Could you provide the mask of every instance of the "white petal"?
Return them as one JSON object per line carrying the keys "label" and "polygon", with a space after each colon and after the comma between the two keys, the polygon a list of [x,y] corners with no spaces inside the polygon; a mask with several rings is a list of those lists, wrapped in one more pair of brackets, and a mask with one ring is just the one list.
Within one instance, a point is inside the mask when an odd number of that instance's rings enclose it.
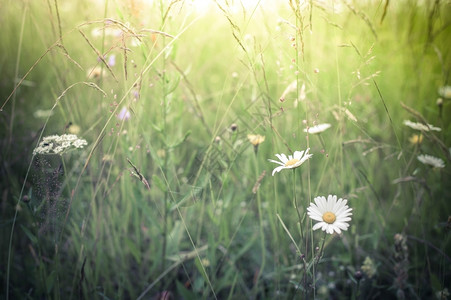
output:
{"label": "white petal", "polygon": [[335,221],[337,222],[347,222],[351,221],[351,218],[347,217],[345,218],[340,218]]}
{"label": "white petal", "polygon": [[336,226],[342,229],[343,230],[347,230],[347,229],[349,226],[349,224],[342,222],[338,221],[337,223],[337,221],[333,224]]}
{"label": "white petal", "polygon": [[326,207],[327,211],[334,212],[334,210],[333,209],[336,203],[336,195],[335,197],[331,197],[330,194],[327,200],[327,205]]}
{"label": "white petal", "polygon": [[350,210],[348,206],[344,206],[340,208],[336,211],[336,215],[346,214],[350,212],[352,210],[351,208]]}
{"label": "white petal", "polygon": [[307,211],[313,214],[315,214],[321,216],[322,214],[319,210],[318,208],[315,204],[311,204],[307,209]]}
{"label": "white petal", "polygon": [[317,221],[323,221],[323,219],[321,215],[317,215],[316,214],[312,215],[309,215],[310,218]]}
{"label": "white petal", "polygon": [[319,209],[320,212],[322,213],[326,212],[327,207],[326,206],[326,201],[325,197],[321,196],[320,197],[316,197],[314,200],[316,204]]}
{"label": "white petal", "polygon": [[268,161],[279,164],[280,165],[284,166],[285,164],[279,161],[271,160],[273,159],[268,159]]}
{"label": "white petal", "polygon": [[316,223],[312,228],[312,230],[316,230],[322,227],[322,223],[324,222],[319,222],[321,223]]}
{"label": "white petal", "polygon": [[288,160],[285,154],[276,154],[275,156],[281,161],[285,164]]}
{"label": "white petal", "polygon": [[341,197],[334,205],[332,209],[332,211],[336,214],[338,214],[338,212],[341,207],[343,200]]}
{"label": "white petal", "polygon": [[337,219],[346,218],[352,216],[352,214],[350,213],[346,213],[348,214],[343,214],[337,215]]}
{"label": "white petal", "polygon": [[313,155],[311,153],[310,155],[306,155],[299,161],[299,165],[303,163],[307,160]]}
{"label": "white petal", "polygon": [[328,227],[326,232],[330,234],[333,234],[333,230],[334,231],[332,226],[330,226]]}
{"label": "white petal", "polygon": [[282,166],[278,166],[280,167],[277,167],[273,170],[272,175],[273,177],[276,172],[279,172],[286,167]]}
{"label": "white petal", "polygon": [[295,151],[293,157],[297,159],[300,159],[303,155],[304,151]]}
{"label": "white petal", "polygon": [[339,227],[335,226],[333,228],[339,235],[341,232],[341,231]]}

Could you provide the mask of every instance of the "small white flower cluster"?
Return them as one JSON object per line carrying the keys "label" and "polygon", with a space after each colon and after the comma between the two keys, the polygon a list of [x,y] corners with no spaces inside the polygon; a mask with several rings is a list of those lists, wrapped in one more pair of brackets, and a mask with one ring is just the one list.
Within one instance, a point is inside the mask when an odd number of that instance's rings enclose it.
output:
{"label": "small white flower cluster", "polygon": [[421,123],[415,122],[413,122],[409,120],[404,120],[403,124],[413,129],[421,131],[441,131],[441,128],[437,127],[432,126],[434,125],[428,124],[426,125]]}
{"label": "small white flower cluster", "polygon": [[423,154],[417,156],[417,159],[424,164],[429,165],[435,168],[444,168],[445,166],[445,162],[441,159],[433,156],[431,155]]}
{"label": "small white flower cluster", "polygon": [[38,147],[33,150],[33,155],[40,154],[62,154],[72,148],[78,149],[82,148],[88,144],[86,140],[78,138],[76,134],[64,134],[60,136],[58,135],[54,135],[48,136],[43,138]]}

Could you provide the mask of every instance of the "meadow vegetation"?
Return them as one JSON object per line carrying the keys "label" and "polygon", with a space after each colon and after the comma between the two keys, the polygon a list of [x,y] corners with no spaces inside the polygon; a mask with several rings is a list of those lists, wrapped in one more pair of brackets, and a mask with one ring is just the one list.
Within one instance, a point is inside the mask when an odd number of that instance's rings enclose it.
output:
{"label": "meadow vegetation", "polygon": [[[447,1],[398,0],[252,1],[135,0],[113,1],[15,1],[5,0],[0,3],[1,42],[0,47],[0,250],[1,299],[449,299],[451,279],[451,202],[450,41],[451,3]],[[323,211],[318,199],[347,199]]]}

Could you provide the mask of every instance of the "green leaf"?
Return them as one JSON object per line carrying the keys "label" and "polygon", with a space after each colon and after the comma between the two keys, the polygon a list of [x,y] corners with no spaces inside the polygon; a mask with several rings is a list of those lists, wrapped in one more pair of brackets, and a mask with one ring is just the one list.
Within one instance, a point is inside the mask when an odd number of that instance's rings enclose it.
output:
{"label": "green leaf", "polygon": [[182,143],[186,141],[186,140],[189,136],[191,133],[190,129],[189,131],[186,132],[182,139],[177,142],[176,142],[172,145],[168,147],[172,148],[175,148],[182,144]]}
{"label": "green leaf", "polygon": [[[182,206],[185,207],[194,205],[201,194],[202,194],[203,190],[201,187],[194,187],[194,185],[188,193],[184,196],[176,203],[171,205],[170,210],[171,212]],[[192,200],[191,204],[187,204],[188,200]]]}
{"label": "green leaf", "polygon": [[141,254],[138,248],[135,243],[131,240],[127,238],[125,238],[125,243],[127,247],[130,251],[130,252],[136,261],[139,263],[141,262]]}
{"label": "green leaf", "polygon": [[152,177],[152,183],[159,189],[163,192],[166,192],[167,190],[166,186],[163,182],[158,176],[154,175]]}
{"label": "green leaf", "polygon": [[157,125],[153,123],[151,123],[151,125],[157,132],[161,133],[162,131],[161,127],[160,127]]}
{"label": "green leaf", "polygon": [[28,237],[31,240],[32,244],[37,244],[38,240],[35,235],[34,235],[30,232],[28,228],[27,228],[22,225],[20,225],[21,228]]}
{"label": "green leaf", "polygon": [[46,285],[47,293],[50,294],[53,288],[57,274],[55,271],[53,271],[47,276],[46,281]]}

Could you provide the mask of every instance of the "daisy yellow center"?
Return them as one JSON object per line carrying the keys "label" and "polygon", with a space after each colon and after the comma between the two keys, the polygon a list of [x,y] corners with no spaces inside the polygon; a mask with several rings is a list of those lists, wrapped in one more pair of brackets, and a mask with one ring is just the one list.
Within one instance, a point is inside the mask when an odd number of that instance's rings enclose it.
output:
{"label": "daisy yellow center", "polygon": [[288,166],[286,167],[294,165],[299,162],[299,159],[294,158],[290,160],[285,163],[285,166]]}
{"label": "daisy yellow center", "polygon": [[336,219],[336,215],[334,213],[330,212],[325,212],[327,213],[324,213],[322,217],[323,221],[329,224],[333,224],[334,223]]}

